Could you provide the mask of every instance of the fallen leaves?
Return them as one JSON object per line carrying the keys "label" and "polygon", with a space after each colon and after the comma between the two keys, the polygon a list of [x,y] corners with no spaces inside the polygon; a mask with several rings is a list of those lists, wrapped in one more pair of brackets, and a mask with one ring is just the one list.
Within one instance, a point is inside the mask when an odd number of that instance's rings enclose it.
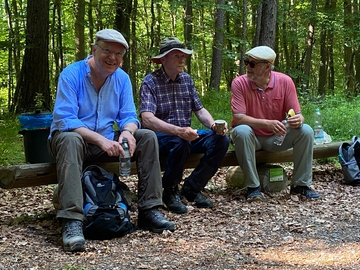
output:
{"label": "fallen leaves", "polygon": [[[324,196],[321,200],[308,200],[301,196],[289,194],[289,189],[275,194],[265,194],[266,202],[246,202],[245,197],[246,191],[227,188],[225,179],[226,169],[220,170],[207,186],[204,192],[214,203],[214,209],[201,209],[194,207],[193,203],[185,202],[189,213],[179,215],[164,211],[168,218],[176,223],[176,232],[166,231],[160,235],[144,231],[137,231],[124,237],[105,241],[86,240],[86,252],[68,253],[62,251],[61,229],[51,203],[54,186],[37,187],[9,190],[0,190],[0,269],[173,269],[353,269],[357,269],[360,264],[359,251],[360,234],[358,228],[360,216],[359,198],[360,192],[359,187],[346,186],[342,184],[342,171],[333,166],[320,165],[315,168],[313,187]],[[127,180],[133,194],[137,193],[137,178],[133,177]],[[131,203],[135,212],[130,213],[133,223],[137,221],[136,200]],[[291,180],[291,167],[285,168]],[[186,170],[185,176],[191,172]]]}

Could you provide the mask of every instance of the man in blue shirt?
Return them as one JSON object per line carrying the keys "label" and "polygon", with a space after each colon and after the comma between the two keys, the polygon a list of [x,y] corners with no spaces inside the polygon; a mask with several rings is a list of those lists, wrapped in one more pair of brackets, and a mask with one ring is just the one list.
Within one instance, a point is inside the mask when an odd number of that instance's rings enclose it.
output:
{"label": "man in blue shirt", "polygon": [[[83,60],[70,65],[60,74],[49,141],[49,151],[56,160],[57,165],[58,189],[59,207],[56,217],[61,220],[63,228],[62,233],[64,247],[65,251],[75,251],[84,250],[85,242],[82,229],[83,213],[83,196],[81,182],[81,176],[84,162],[89,162],[97,160],[106,161],[119,161],[119,155],[125,156],[121,141],[127,138],[132,160],[137,162],[138,174],[138,228],[160,233],[166,230],[174,231],[174,223],[168,221],[158,209],[162,204],[162,192],[161,173],[158,155],[158,145],[155,133],[145,129],[139,129],[140,125],[136,115],[136,111],[133,99],[132,87],[129,77],[120,67],[125,53],[129,45],[120,33],[111,29],[105,29],[96,33],[96,40],[92,48],[92,54]],[[119,128],[119,132],[114,131],[113,126],[115,122]]]}
{"label": "man in blue shirt", "polygon": [[[146,76],[143,81],[140,90],[141,101],[140,110],[143,126],[155,131],[158,138],[160,154],[167,156],[166,168],[163,177],[163,200],[169,210],[178,214],[186,213],[187,209],[182,202],[180,196],[179,186],[183,175],[184,165],[190,153],[199,154],[204,154],[199,163],[189,177],[185,180],[181,192],[188,201],[194,202],[197,207],[209,208],[213,207],[213,202],[200,193],[218,169],[229,145],[229,140],[226,134],[227,124],[219,135],[214,132],[214,120],[210,113],[204,108],[198,96],[193,82],[189,74],[183,72],[186,57],[190,55],[193,51],[185,49],[184,45],[175,37],[169,37],[160,42],[160,54],[152,58],[153,63],[162,64],[161,68]],[[202,124],[211,130],[195,130],[191,128],[191,123],[192,111]]]}

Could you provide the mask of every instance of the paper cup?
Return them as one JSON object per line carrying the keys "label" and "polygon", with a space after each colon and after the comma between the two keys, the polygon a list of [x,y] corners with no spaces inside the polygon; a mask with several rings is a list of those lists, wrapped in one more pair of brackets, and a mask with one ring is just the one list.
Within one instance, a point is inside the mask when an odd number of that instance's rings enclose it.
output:
{"label": "paper cup", "polygon": [[224,133],[225,125],[226,121],[224,120],[215,120],[215,130],[216,134],[221,135],[225,134]]}

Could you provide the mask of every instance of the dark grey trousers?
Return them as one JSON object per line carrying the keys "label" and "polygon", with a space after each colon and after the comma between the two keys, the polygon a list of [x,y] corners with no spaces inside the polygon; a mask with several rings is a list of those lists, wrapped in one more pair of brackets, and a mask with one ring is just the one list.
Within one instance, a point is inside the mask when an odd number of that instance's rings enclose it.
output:
{"label": "dark grey trousers", "polygon": [[[56,162],[58,185],[59,208],[57,214],[57,218],[63,218],[79,220],[83,220],[83,197],[81,181],[81,176],[84,163],[91,163],[91,161],[118,161],[120,157],[110,157],[96,145],[86,143],[78,133],[74,132],[62,132],[56,131],[53,135],[49,143],[49,153],[55,158]],[[159,160],[159,152],[157,138],[153,131],[145,129],[138,129],[134,135],[137,145],[132,160],[136,162],[138,174],[138,210],[145,210],[162,205],[162,187],[161,172]],[[120,134],[117,134],[113,140],[117,140]]]}

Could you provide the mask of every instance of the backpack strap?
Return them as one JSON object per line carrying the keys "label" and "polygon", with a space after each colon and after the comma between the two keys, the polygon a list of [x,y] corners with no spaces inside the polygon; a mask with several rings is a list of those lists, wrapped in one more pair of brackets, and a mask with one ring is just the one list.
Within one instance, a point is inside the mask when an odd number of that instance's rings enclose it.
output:
{"label": "backpack strap", "polygon": [[99,166],[95,165],[90,165],[86,167],[83,172],[83,175],[85,175],[90,171],[95,174],[97,179],[103,180],[108,179],[113,179],[114,177],[114,173],[106,171],[106,170]]}

